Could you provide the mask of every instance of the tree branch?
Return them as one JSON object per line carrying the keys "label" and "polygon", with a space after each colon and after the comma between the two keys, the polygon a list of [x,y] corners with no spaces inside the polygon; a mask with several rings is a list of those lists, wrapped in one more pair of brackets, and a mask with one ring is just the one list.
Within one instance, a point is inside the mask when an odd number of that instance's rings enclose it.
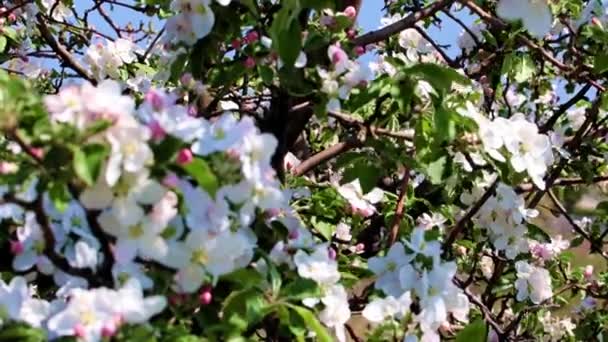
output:
{"label": "tree branch", "polygon": [[98,84],[97,82],[91,73],[78,62],[74,57],[63,45],[59,44],[50,31],[41,13],[36,15],[38,24],[37,26],[42,36],[51,49],[56,52],[67,65],[79,75],[94,85]]}
{"label": "tree branch", "polygon": [[351,42],[355,45],[363,46],[381,41],[408,28],[412,28],[418,21],[423,20],[434,15],[436,13],[449,6],[453,3],[453,0],[441,0],[436,2],[392,24],[377,30],[369,32],[363,35],[357,37]]}

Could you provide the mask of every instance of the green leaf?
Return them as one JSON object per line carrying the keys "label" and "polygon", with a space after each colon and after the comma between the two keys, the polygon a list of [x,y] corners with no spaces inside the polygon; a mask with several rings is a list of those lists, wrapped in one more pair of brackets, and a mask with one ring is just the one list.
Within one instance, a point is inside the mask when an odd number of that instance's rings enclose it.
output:
{"label": "green leaf", "polygon": [[600,53],[595,56],[594,63],[594,72],[598,73],[602,73],[608,70],[608,54],[602,53]]}
{"label": "green leaf", "polygon": [[465,327],[464,329],[460,331],[456,337],[456,342],[485,342],[487,338],[487,328],[485,323],[482,319],[478,319]]}
{"label": "green leaf", "polygon": [[261,284],[263,281],[262,275],[257,271],[253,269],[249,268],[241,268],[221,277],[222,280],[227,281],[233,283],[240,288],[246,289],[248,288],[252,288]]}
{"label": "green leaf", "polygon": [[324,221],[318,221],[314,216],[311,221],[312,224],[316,231],[320,233],[325,239],[326,241],[330,241],[334,232],[335,228],[336,227],[332,224]]}
{"label": "green leaf", "polygon": [[528,234],[533,238],[539,241],[544,242],[549,242],[551,241],[551,237],[543,230],[539,227],[533,224],[529,223],[527,225],[528,230]]}
{"label": "green leaf", "polygon": [[50,184],[49,193],[50,198],[52,202],[56,208],[59,212],[63,212],[67,208],[69,203],[71,199],[71,196],[68,189],[66,184],[62,182],[58,181]]}
{"label": "green leaf", "polygon": [[578,236],[571,240],[569,248],[575,248],[581,245],[585,240],[583,236]]}
{"label": "green leaf", "polygon": [[7,44],[7,38],[4,36],[0,36],[0,53],[4,52],[5,49]]}
{"label": "green leaf", "polygon": [[263,81],[266,85],[271,85],[273,82],[274,73],[272,69],[269,67],[265,65],[258,65],[257,68],[258,68],[258,72]]}
{"label": "green leaf", "polygon": [[517,58],[513,66],[514,70],[514,73],[513,77],[516,82],[521,83],[530,80],[533,76],[535,72],[535,66],[533,61],[528,55],[524,55]]}
{"label": "green leaf", "polygon": [[297,313],[308,326],[308,328],[315,332],[317,341],[324,342],[329,342],[333,341],[333,339],[324,326],[319,322],[317,318],[313,313],[313,312],[303,307],[288,304],[293,311]]}
{"label": "green leaf", "polygon": [[371,164],[369,159],[360,159],[351,166],[344,171],[342,183],[347,183],[352,181],[356,179],[359,179],[363,194],[365,194],[372,190],[376,185],[378,181],[382,175],[382,170],[380,165],[375,164]]}
{"label": "green leaf", "polygon": [[18,325],[4,326],[0,331],[0,342],[40,342],[47,341],[47,338],[45,332],[39,329],[36,329],[25,325],[17,324]]}
{"label": "green leaf", "polygon": [[194,158],[192,162],[184,165],[182,167],[198,184],[212,196],[214,196],[219,187],[219,182],[216,176],[207,163],[203,160],[199,158]]}
{"label": "green leaf", "polygon": [[456,127],[454,117],[454,112],[447,110],[443,105],[436,107],[434,114],[434,121],[436,137],[438,141],[451,141],[455,138],[456,134]]}
{"label": "green leaf", "polygon": [[72,147],[73,155],[73,167],[76,175],[88,185],[91,186],[95,183],[101,171],[102,165],[108,154],[108,150],[105,145],[97,144],[91,144],[83,147],[82,149],[76,146]]}
{"label": "green leaf", "polygon": [[425,170],[425,174],[428,176],[430,181],[434,184],[440,184],[442,181],[446,170],[447,164],[447,157],[443,156],[428,164]]}
{"label": "green leaf", "polygon": [[240,2],[243,6],[244,4],[254,16],[258,17],[259,15],[257,8],[257,7],[254,0],[240,0]]}
{"label": "green leaf", "polygon": [[235,325],[236,329],[245,330],[250,325],[254,325],[264,317],[266,313],[264,309],[267,307],[267,303],[263,295],[260,291],[253,289],[247,289],[245,290],[232,292],[226,299],[224,302],[223,313],[225,320]]}
{"label": "green leaf", "polygon": [[283,4],[282,8],[275,16],[270,31],[273,42],[273,46],[277,51],[283,62],[286,67],[292,67],[294,64],[302,48],[302,41],[301,28],[298,20],[298,16],[300,12],[299,1],[291,1]]}
{"label": "green leaf", "polygon": [[441,66],[437,64],[429,63],[420,63],[406,69],[406,72],[423,79],[430,83],[433,88],[440,93],[444,93],[450,90],[453,82],[465,85],[469,85],[470,80],[453,69]]}
{"label": "green leaf", "polygon": [[313,280],[309,279],[302,278],[298,278],[282,288],[280,292],[280,296],[289,300],[302,300],[306,298],[312,298],[320,296],[320,290],[317,284]]}
{"label": "green leaf", "polygon": [[595,210],[596,210],[598,215],[608,215],[608,201],[604,201],[597,204]]}

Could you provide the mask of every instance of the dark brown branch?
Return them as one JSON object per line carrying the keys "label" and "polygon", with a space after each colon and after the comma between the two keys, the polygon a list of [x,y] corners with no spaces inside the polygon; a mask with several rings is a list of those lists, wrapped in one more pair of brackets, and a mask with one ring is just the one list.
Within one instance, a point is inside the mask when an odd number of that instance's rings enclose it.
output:
{"label": "dark brown branch", "polygon": [[[600,176],[593,177],[590,181],[582,178],[560,178],[555,180],[552,186],[560,186],[579,185],[583,185],[603,182],[608,181],[608,175],[604,175]],[[535,189],[534,183],[525,183],[516,187],[516,191],[519,193],[529,192]]]}
{"label": "dark brown branch", "polygon": [[[578,147],[585,135],[588,129],[596,119],[599,112],[599,108],[601,104],[601,98],[597,98],[592,105],[587,111],[585,121],[572,139],[564,147],[567,151],[574,147]],[[529,202],[528,207],[532,208],[536,207],[542,198],[546,190],[551,188],[556,180],[558,179],[561,172],[566,165],[568,161],[566,158],[561,158],[557,166],[554,168],[545,181],[545,190],[539,190]]]}
{"label": "dark brown branch", "polygon": [[586,94],[592,86],[591,83],[588,83],[580,89],[575,95],[566,102],[560,105],[554,113],[544,124],[539,130],[542,134],[552,129],[555,124],[559,118],[563,114],[580,100],[584,98]]}
{"label": "dark brown branch", "polygon": [[[562,71],[574,77],[585,80],[600,91],[605,91],[605,87],[599,84],[586,73],[581,73],[581,71],[589,71],[587,70],[578,70],[567,65],[560,61],[551,53],[523,35],[518,35],[517,38],[518,42],[539,53],[548,61],[553,65]],[[500,19],[494,16],[490,13],[486,11],[478,5],[472,0],[459,0],[463,5],[467,7],[490,25],[499,29],[506,29],[510,26]]]}
{"label": "dark brown branch", "polygon": [[392,222],[391,227],[389,238],[387,242],[387,248],[393,245],[397,239],[399,231],[400,225],[404,215],[405,209],[406,196],[410,177],[409,171],[406,167],[403,178],[401,182],[399,197],[396,205],[394,217]]}
{"label": "dark brown branch", "polygon": [[453,0],[440,0],[396,22],[392,24],[377,30],[369,32],[356,38],[351,42],[355,45],[363,46],[381,41],[408,28],[412,28],[417,22],[432,16],[439,11],[450,6],[453,2]]}
{"label": "dark brown branch", "polygon": [[350,138],[343,142],[340,142],[332,146],[321,152],[317,153],[308,159],[303,161],[300,165],[293,170],[293,175],[300,176],[310,171],[319,165],[347,151],[357,147],[361,146],[361,141],[355,138]]}
{"label": "dark brown branch", "polygon": [[393,131],[388,129],[371,126],[367,126],[363,120],[359,119],[348,114],[335,111],[329,111],[328,114],[330,116],[337,119],[343,123],[352,126],[356,126],[362,128],[368,128],[374,134],[379,135],[383,135],[395,138],[403,139],[408,140],[413,140],[414,136],[414,131]]}
{"label": "dark brown branch", "polygon": [[471,220],[474,216],[481,208],[485,203],[492,195],[495,189],[498,184],[498,177],[490,186],[482,196],[467,212],[456,224],[452,229],[443,244],[444,254],[460,233],[465,227],[469,220]]}
{"label": "dark brown branch", "polygon": [[38,28],[42,36],[46,42],[51,48],[54,51],[60,56],[64,63],[77,73],[79,75],[94,85],[98,83],[89,72],[88,70],[84,68],[64,46],[58,43],[56,39],[54,38],[47,25],[43,16],[40,13],[36,16],[38,24]]}
{"label": "dark brown branch", "polygon": [[601,242],[599,243],[596,241],[576,223],[559,200],[550,189],[547,193],[549,197],[557,209],[563,215],[574,230],[590,243],[591,251],[599,253],[604,259],[608,260],[608,256],[602,251]]}

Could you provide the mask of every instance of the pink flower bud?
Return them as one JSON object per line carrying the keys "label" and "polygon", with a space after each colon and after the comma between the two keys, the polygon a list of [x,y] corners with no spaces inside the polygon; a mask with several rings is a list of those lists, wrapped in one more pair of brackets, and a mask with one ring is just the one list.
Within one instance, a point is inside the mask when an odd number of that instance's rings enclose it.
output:
{"label": "pink flower bud", "polygon": [[102,336],[106,338],[110,338],[114,336],[118,330],[116,324],[113,322],[109,322],[103,326],[101,332]]}
{"label": "pink flower bud", "polygon": [[330,16],[322,16],[320,19],[320,24],[327,27],[331,27],[330,28],[335,26],[336,22],[335,18],[334,18]]}
{"label": "pink flower bud", "polygon": [[228,148],[230,149],[226,150],[226,154],[230,160],[238,161],[240,158],[240,156],[239,151],[233,148]]}
{"label": "pink flower bud", "polygon": [[1,8],[0,6],[0,14],[6,13],[8,10],[6,7],[2,6]]}
{"label": "pink flower bud", "polygon": [[9,22],[13,22],[17,20],[17,18],[14,12],[12,13],[10,13],[7,18],[8,18]]}
{"label": "pink flower bud", "polygon": [[149,130],[150,129],[152,137],[153,140],[158,141],[162,140],[167,136],[166,132],[156,120],[152,120],[148,125]]}
{"label": "pink flower bud", "polygon": [[184,300],[184,295],[180,294],[174,294],[170,296],[169,297],[169,303],[173,306],[178,306],[182,304]]}
{"label": "pink flower bud", "polygon": [[255,67],[256,66],[256,62],[254,58],[250,56],[244,61],[244,64],[247,69],[251,69]]}
{"label": "pink flower bud", "polygon": [[328,256],[331,260],[335,260],[337,256],[337,254],[335,250],[331,247],[329,247],[328,250]]}
{"label": "pink flower bud", "polygon": [[44,152],[42,148],[35,148],[33,147],[29,149],[30,153],[34,156],[39,159],[42,159],[44,155]]}
{"label": "pink flower bud", "polygon": [[353,6],[349,6],[343,11],[344,15],[352,19],[355,19],[357,15],[357,11]]}
{"label": "pink flower bud", "polygon": [[193,78],[192,74],[188,73],[184,73],[180,78],[180,82],[184,87],[189,88],[191,87],[193,82]]}
{"label": "pink flower bud", "polygon": [[11,241],[10,242],[10,249],[12,254],[17,255],[23,253],[24,249],[23,243],[17,240],[13,240]]}
{"label": "pink flower bud", "polygon": [[179,151],[177,156],[176,161],[179,165],[185,165],[190,163],[193,159],[193,155],[191,150],[187,148],[184,148]]}
{"label": "pink flower bud", "polygon": [[279,215],[281,211],[277,208],[270,208],[272,209],[267,209],[264,214],[267,219],[271,219]]}
{"label": "pink flower bud", "polygon": [[587,265],[584,270],[583,274],[586,279],[588,280],[592,277],[594,269],[593,265]]}
{"label": "pink flower bud", "polygon": [[74,326],[73,331],[74,329],[74,336],[78,337],[79,338],[85,338],[86,336],[86,328],[80,323],[78,323]]}
{"label": "pink flower bud", "polygon": [[144,101],[145,101],[151,104],[151,105],[155,111],[161,111],[164,107],[164,100],[163,98],[157,91],[153,90],[149,90],[144,96]]}
{"label": "pink flower bud", "polygon": [[290,231],[288,235],[288,239],[293,240],[294,240],[298,239],[299,235],[299,231],[297,229],[293,229],[295,230]]}
{"label": "pink flower bud", "polygon": [[329,49],[332,63],[335,64],[339,64],[344,62],[348,60],[348,56],[345,51],[341,49],[338,45],[331,45]]}
{"label": "pink flower bud", "polygon": [[188,109],[188,115],[193,116],[191,117],[196,117],[198,114],[198,108],[197,110],[196,106],[190,105],[192,106],[188,106],[187,111]]}
{"label": "pink flower bud", "polygon": [[207,287],[204,287],[199,295],[199,303],[202,305],[209,305],[212,301],[213,295],[212,297],[211,288],[206,286]]}
{"label": "pink flower bud", "polygon": [[15,163],[3,161],[1,161],[0,164],[0,174],[5,175],[14,173],[18,171],[18,165]]}
{"label": "pink flower bud", "polygon": [[178,183],[179,183],[179,179],[175,173],[168,173],[164,178],[162,182],[163,185],[169,188],[173,188],[177,187]]}
{"label": "pink flower bud", "polygon": [[346,34],[349,39],[353,39],[355,38],[357,33],[355,29],[351,28],[350,28],[346,30]]}
{"label": "pink flower bud", "polygon": [[363,243],[359,243],[355,245],[355,250],[358,252],[363,252],[365,249],[365,245]]}
{"label": "pink flower bud", "polygon": [[364,47],[362,46],[356,46],[354,49],[354,51],[357,56],[361,56],[362,55],[366,53],[364,52],[366,52]]}
{"label": "pink flower bud", "polygon": [[250,44],[255,42],[258,41],[259,37],[259,35],[257,31],[253,31],[253,30],[247,33],[245,38],[248,43]]}
{"label": "pink flower bud", "polygon": [[596,17],[592,17],[591,22],[594,25],[601,28],[603,26],[600,20]]}
{"label": "pink flower bud", "polygon": [[233,39],[231,43],[232,48],[236,50],[239,50],[241,47],[241,41],[238,39]]}

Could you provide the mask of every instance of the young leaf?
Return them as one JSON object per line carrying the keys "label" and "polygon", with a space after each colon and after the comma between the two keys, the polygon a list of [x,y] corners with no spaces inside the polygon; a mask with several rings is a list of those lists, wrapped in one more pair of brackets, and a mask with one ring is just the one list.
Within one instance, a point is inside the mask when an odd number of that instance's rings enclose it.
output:
{"label": "young leaf", "polygon": [[482,319],[478,319],[465,327],[464,329],[460,331],[456,337],[456,342],[485,342],[487,334],[487,328],[485,323]]}
{"label": "young leaf", "polygon": [[88,185],[90,186],[94,184],[101,170],[103,162],[107,156],[108,150],[104,145],[98,144],[91,144],[83,147],[82,149],[77,146],[72,146],[73,156],[73,167],[76,175]]}
{"label": "young leaf", "polygon": [[316,333],[317,341],[322,342],[330,342],[334,340],[329,334],[326,329],[318,320],[312,312],[306,308],[294,305],[289,305],[289,307],[301,317],[303,321],[307,323],[309,328]]}
{"label": "young leaf", "polygon": [[195,158],[192,162],[182,166],[185,171],[204,189],[211,195],[214,196],[219,187],[219,182],[216,176],[207,163],[203,160],[199,158]]}

